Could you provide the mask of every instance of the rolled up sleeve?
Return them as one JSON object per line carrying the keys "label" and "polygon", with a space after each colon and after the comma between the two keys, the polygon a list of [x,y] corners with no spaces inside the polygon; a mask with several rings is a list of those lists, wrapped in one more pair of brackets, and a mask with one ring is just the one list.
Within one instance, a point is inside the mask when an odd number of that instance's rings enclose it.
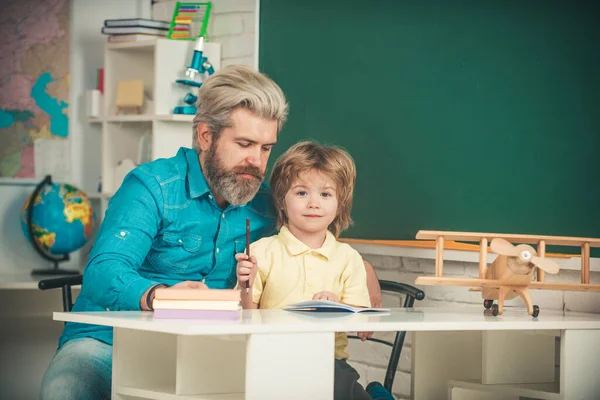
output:
{"label": "rolled up sleeve", "polygon": [[83,276],[83,284],[92,301],[104,308],[112,310],[140,310],[140,298],[152,286],[159,283],[140,276],[139,269],[150,250],[161,224],[163,203],[160,187],[154,178],[145,174],[138,168],[127,175],[120,188],[111,199]]}

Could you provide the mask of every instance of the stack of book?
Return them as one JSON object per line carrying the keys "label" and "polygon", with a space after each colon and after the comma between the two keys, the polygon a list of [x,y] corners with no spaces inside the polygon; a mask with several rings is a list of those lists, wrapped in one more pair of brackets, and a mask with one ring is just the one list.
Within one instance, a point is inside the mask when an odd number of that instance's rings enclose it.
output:
{"label": "stack of book", "polygon": [[168,35],[170,23],[165,21],[154,20],[139,18],[132,18],[130,19],[115,19],[105,20],[102,30],[103,34],[108,35],[108,42],[117,42],[134,41],[153,40],[157,38],[163,38]]}
{"label": "stack of book", "polygon": [[188,319],[192,318],[207,319],[221,319],[230,320],[239,319],[241,310],[240,302],[241,298],[239,290],[220,289],[160,288],[155,291],[155,297],[153,302],[154,314],[154,318],[175,319]]}

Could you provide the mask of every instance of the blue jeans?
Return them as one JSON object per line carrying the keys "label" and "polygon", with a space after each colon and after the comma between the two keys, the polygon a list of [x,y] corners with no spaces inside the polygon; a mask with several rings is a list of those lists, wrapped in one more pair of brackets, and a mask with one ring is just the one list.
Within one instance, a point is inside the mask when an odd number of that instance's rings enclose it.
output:
{"label": "blue jeans", "polygon": [[40,397],[41,400],[90,400],[111,399],[112,361],[112,346],[91,338],[79,338],[67,342],[57,351],[46,372],[42,381]]}

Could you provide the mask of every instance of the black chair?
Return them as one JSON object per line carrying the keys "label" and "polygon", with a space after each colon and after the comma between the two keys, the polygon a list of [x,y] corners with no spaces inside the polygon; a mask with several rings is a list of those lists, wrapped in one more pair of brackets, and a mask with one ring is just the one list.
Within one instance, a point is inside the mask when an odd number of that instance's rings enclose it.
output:
{"label": "black chair", "polygon": [[42,290],[46,290],[53,289],[62,288],[62,294],[63,310],[67,312],[71,311],[73,305],[72,300],[72,287],[77,286],[82,284],[82,275],[77,275],[73,276],[69,276],[54,278],[45,279],[38,282],[38,288]]}
{"label": "black chair", "polygon": [[[372,338],[366,340],[383,344],[392,347],[390,357],[386,371],[385,380],[383,385],[388,392],[392,394],[392,388],[395,376],[406,334],[405,330],[396,333],[394,344],[380,339]],[[379,280],[380,287],[383,292],[391,292],[404,295],[405,296],[403,308],[412,308],[415,300],[423,300],[426,294],[421,290],[407,284],[384,280]],[[358,336],[348,335],[348,338],[355,339],[359,339]]]}

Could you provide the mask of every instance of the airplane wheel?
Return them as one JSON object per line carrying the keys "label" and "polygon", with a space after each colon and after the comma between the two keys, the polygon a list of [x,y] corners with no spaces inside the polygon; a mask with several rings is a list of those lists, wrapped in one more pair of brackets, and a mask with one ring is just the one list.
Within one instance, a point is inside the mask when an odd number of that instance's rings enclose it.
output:
{"label": "airplane wheel", "polygon": [[498,310],[498,306],[497,304],[493,304],[491,307],[491,311],[493,316],[497,316],[499,311]]}
{"label": "airplane wheel", "polygon": [[483,304],[485,309],[489,309],[491,308],[493,304],[493,300],[484,300],[484,303]]}
{"label": "airplane wheel", "polygon": [[537,318],[539,314],[539,309],[538,305],[533,305],[533,311],[532,316],[533,318]]}

